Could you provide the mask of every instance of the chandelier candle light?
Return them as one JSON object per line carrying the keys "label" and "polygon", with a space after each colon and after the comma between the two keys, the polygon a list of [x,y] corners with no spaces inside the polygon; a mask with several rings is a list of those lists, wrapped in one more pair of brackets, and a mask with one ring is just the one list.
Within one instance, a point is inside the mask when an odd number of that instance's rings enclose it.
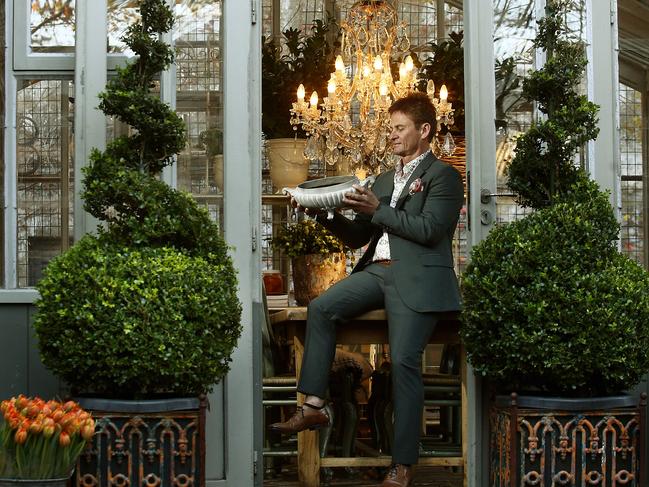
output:
{"label": "chandelier candle light", "polygon": [[[297,91],[297,101],[293,104],[291,122],[295,129],[301,124],[307,135],[305,155],[309,160],[323,160],[329,165],[348,166],[361,181],[369,174],[376,174],[384,167],[393,166],[389,137],[390,129],[389,108],[393,101],[414,91],[418,73],[409,54],[410,42],[405,32],[405,23],[399,23],[395,8],[387,0],[362,0],[353,4],[345,21],[341,23],[342,31],[341,55],[336,57],[335,68],[328,83],[328,95],[319,103],[318,93],[314,91],[306,102],[306,88],[301,83]],[[443,124],[448,126],[453,124],[453,107],[447,100],[448,94],[445,84],[441,87],[439,98],[434,97],[434,82],[428,81],[427,92],[437,111],[437,133]],[[391,68],[392,56],[404,59],[399,66],[399,76],[397,80],[393,79]],[[442,144],[433,144],[437,154],[445,149],[452,151],[454,144],[451,137]]]}

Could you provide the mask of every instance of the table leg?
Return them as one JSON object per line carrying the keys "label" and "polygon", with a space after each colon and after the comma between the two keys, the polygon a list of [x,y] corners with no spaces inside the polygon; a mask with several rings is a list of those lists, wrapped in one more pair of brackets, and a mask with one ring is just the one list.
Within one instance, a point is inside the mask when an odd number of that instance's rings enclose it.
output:
{"label": "table leg", "polygon": [[[298,478],[300,485],[306,487],[319,487],[320,483],[320,456],[318,444],[318,432],[307,430],[299,433],[298,432],[297,443]],[[300,377],[302,359],[304,351],[304,347],[301,338],[295,334],[294,339],[296,377]],[[302,404],[305,398],[303,394],[298,393],[297,398],[298,404]]]}

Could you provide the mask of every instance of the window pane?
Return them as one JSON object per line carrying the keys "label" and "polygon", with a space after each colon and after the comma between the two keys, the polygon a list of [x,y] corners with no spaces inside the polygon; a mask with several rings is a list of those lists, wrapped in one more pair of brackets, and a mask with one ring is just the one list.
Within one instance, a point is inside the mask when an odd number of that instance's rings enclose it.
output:
{"label": "window pane", "polygon": [[622,251],[631,258],[644,266],[644,239],[643,184],[643,131],[645,122],[642,115],[642,97],[640,92],[630,87],[620,83],[619,88],[620,122],[620,141],[622,205],[622,222],[621,235]]}
{"label": "window pane", "polygon": [[75,43],[75,0],[31,0],[30,31],[31,37],[31,52],[48,52],[52,53],[73,52]]}
{"label": "window pane", "polygon": [[108,0],[108,14],[107,18],[108,26],[108,52],[113,53],[122,53],[128,56],[132,56],[135,54],[120,40],[129,26],[134,24],[140,19],[140,15],[136,0]]}
{"label": "window pane", "polygon": [[176,18],[175,43],[177,72],[176,81],[176,109],[186,123],[188,140],[185,149],[178,155],[177,170],[178,188],[192,193],[200,203],[206,206],[211,215],[223,229],[223,114],[221,34],[222,15],[220,2],[203,3],[190,0],[178,0],[175,10]]}
{"label": "window pane", "polygon": [[52,258],[68,248],[72,242],[73,230],[73,199],[74,189],[73,178],[72,119],[73,109],[71,101],[73,94],[72,82],[65,80],[34,79],[21,81],[18,88],[16,117],[17,125],[16,150],[18,223],[17,228],[17,265],[18,287],[33,287],[42,275],[42,270]]}
{"label": "window pane", "polygon": [[[494,44],[496,91],[496,121],[497,127],[496,136],[497,152],[496,156],[498,193],[507,193],[505,170],[514,153],[516,137],[530,128],[533,118],[533,105],[521,98],[522,79],[526,76],[528,71],[534,68],[534,50],[531,42],[535,36],[535,7],[534,0],[493,0],[494,14]],[[515,204],[512,198],[498,198],[497,203],[497,222],[506,222],[515,220],[525,215],[528,211]]]}

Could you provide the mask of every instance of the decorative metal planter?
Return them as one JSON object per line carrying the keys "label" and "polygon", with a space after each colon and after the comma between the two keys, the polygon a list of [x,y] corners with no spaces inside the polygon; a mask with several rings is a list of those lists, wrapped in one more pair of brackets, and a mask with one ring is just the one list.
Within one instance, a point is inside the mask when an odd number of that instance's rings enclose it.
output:
{"label": "decorative metal planter", "polygon": [[611,487],[615,486],[644,487],[646,479],[644,469],[644,439],[646,394],[642,394],[639,405],[631,396],[584,399],[549,399],[538,397],[514,395],[497,397],[490,415],[490,487],[517,487],[536,486],[540,487],[579,486]]}
{"label": "decorative metal planter", "polygon": [[129,401],[82,398],[77,400],[83,408],[92,412],[97,424],[97,430],[92,443],[80,457],[74,478],[74,485],[78,487],[146,486],[205,487],[205,414],[207,401],[202,395],[201,398],[188,398],[141,401]]}

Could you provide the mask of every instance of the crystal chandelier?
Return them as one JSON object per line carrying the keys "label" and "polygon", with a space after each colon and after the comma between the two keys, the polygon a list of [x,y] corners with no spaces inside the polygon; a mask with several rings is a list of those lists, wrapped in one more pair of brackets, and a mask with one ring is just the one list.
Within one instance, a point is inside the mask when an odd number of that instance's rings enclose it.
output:
{"label": "crystal chandelier", "polygon": [[[291,122],[294,126],[301,125],[308,136],[304,155],[310,160],[324,160],[328,165],[346,167],[362,178],[380,172],[381,167],[389,167],[394,163],[389,139],[390,121],[388,110],[393,100],[400,98],[415,90],[417,74],[412,57],[407,53],[411,45],[405,31],[405,23],[399,23],[395,8],[387,0],[363,0],[354,2],[345,21],[341,23],[342,31],[341,55],[336,58],[335,69],[328,83],[328,93],[320,104],[317,92],[311,94],[309,101],[305,101],[306,91],[302,83],[297,90],[297,101],[293,103]],[[453,107],[447,100],[446,86],[441,86],[439,99],[434,97],[434,84],[430,81],[426,91],[436,107],[438,120],[436,131],[440,130],[442,124],[451,125],[453,121]],[[393,80],[391,63],[394,57],[403,59],[398,68],[398,80]],[[436,136],[433,148],[440,152],[445,147],[452,152],[452,140],[439,144]]]}

